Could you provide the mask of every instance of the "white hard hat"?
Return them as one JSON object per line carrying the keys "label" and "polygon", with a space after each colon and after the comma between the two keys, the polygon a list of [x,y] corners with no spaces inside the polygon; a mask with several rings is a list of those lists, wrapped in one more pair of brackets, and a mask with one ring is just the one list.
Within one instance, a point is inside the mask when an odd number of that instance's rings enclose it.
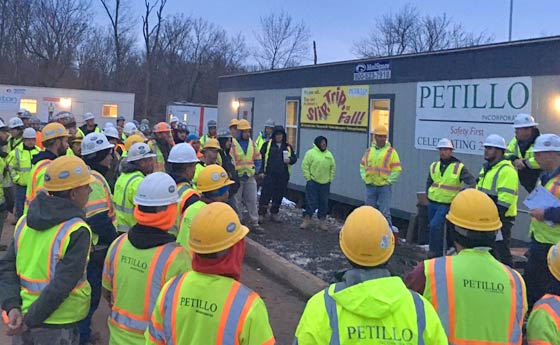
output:
{"label": "white hard hat", "polygon": [[150,148],[147,144],[143,143],[134,143],[128,151],[127,161],[130,162],[137,161],[145,158],[156,157],[156,154],[152,153]]}
{"label": "white hard hat", "polygon": [[19,127],[23,127],[24,126],[23,122],[20,118],[16,117],[13,117],[9,119],[8,126],[11,130],[12,129]]}
{"label": "white hard hat", "polygon": [[269,127],[273,128],[275,126],[275,122],[271,119],[270,118],[266,120],[264,125],[266,126],[264,127]]}
{"label": "white hard hat", "polygon": [[521,128],[534,127],[538,125],[539,124],[535,122],[534,118],[530,114],[520,113],[515,118],[513,126],[515,128]]}
{"label": "white hard hat", "polygon": [[179,197],[176,184],[172,177],[163,172],[155,172],[146,176],[139,185],[134,201],[135,204],[143,206],[150,206],[154,207],[171,205],[180,201],[180,197]]}
{"label": "white hard hat", "polygon": [[83,115],[83,119],[84,121],[91,120],[95,118],[94,114],[90,112],[88,112]]}
{"label": "white hard hat", "polygon": [[107,149],[115,147],[114,145],[109,143],[107,137],[103,134],[93,132],[95,133],[90,133],[83,138],[81,145],[81,152],[82,156],[84,156]]}
{"label": "white hard hat", "polygon": [[211,120],[207,122],[207,126],[208,128],[213,127],[217,127],[217,122],[215,120]]}
{"label": "white hard hat", "polygon": [[534,145],[533,152],[560,152],[560,137],[555,134],[541,134],[536,140]]}
{"label": "white hard hat", "polygon": [[168,159],[168,163],[195,163],[199,161],[199,160],[194,149],[190,144],[186,143],[179,143],[172,147],[169,154]]}
{"label": "white hard hat", "polygon": [[7,127],[7,126],[1,118],[0,120],[0,128],[2,128]]}
{"label": "white hard hat", "polygon": [[440,139],[436,147],[437,148],[447,148],[454,149],[453,145],[450,139],[446,138],[441,138],[443,139]]}
{"label": "white hard hat", "polygon": [[103,132],[107,138],[112,138],[119,139],[119,137],[118,130],[114,127],[106,127]]}
{"label": "white hard hat", "polygon": [[26,128],[23,132],[23,139],[36,139],[36,131],[32,128]]}
{"label": "white hard hat", "polygon": [[505,139],[499,135],[495,134],[490,134],[485,140],[483,146],[486,147],[493,147],[503,149],[505,150],[507,148],[506,146]]}
{"label": "white hard hat", "polygon": [[179,122],[179,119],[177,117],[173,117],[169,120],[169,124],[177,122]]}
{"label": "white hard hat", "polygon": [[111,122],[107,122],[104,124],[104,128],[115,127],[115,125]]}
{"label": "white hard hat", "polygon": [[123,128],[123,130],[124,134],[128,136],[133,134],[138,130],[135,124],[131,122],[126,122]]}

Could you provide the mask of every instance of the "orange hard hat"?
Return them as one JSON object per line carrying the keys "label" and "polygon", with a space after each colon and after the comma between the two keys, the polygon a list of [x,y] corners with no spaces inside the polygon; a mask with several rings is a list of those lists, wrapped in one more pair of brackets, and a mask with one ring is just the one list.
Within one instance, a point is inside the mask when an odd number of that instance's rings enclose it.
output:
{"label": "orange hard hat", "polygon": [[171,131],[171,128],[169,124],[165,122],[159,122],[154,126],[154,130],[152,130],[156,133],[169,132]]}

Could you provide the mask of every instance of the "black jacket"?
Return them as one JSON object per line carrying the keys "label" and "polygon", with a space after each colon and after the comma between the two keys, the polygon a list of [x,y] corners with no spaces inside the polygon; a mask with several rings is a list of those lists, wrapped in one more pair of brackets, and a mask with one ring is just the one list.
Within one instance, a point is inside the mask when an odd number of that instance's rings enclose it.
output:
{"label": "black jacket", "polygon": [[[85,228],[81,228],[71,234],[66,253],[56,266],[56,271],[53,278],[24,316],[24,322],[30,328],[41,327],[44,321],[61,305],[84,274],[91,243],[91,237],[89,231]],[[28,226],[38,231],[43,231],[63,222],[75,217],[85,219],[84,211],[68,200],[40,193],[30,204],[27,219]],[[0,302],[3,310],[9,311],[14,308],[21,308],[20,287],[19,279],[16,272],[16,258],[13,239],[6,253],[0,260]]]}
{"label": "black jacket", "polygon": [[85,124],[79,127],[79,128],[82,132],[84,136],[85,136],[91,133],[95,132],[98,126],[99,125],[95,124],[93,130],[89,130],[87,127],[87,124]]}
{"label": "black jacket", "polygon": [[43,160],[49,159],[47,160],[53,160],[57,158],[58,156],[52,152],[48,150],[43,150],[45,151],[40,151],[40,152],[33,156],[31,161],[32,165],[34,165]]}
{"label": "black jacket", "polygon": [[[289,165],[295,164],[297,160],[293,147],[286,142],[286,132],[282,126],[276,126],[273,131],[272,136],[272,140],[265,143],[262,147],[260,152],[263,160],[259,173],[263,173],[269,177],[284,179],[289,179],[289,174],[288,165],[284,163],[283,156],[283,151],[291,151]],[[282,144],[277,144],[274,140],[277,133],[281,133],[283,136]],[[269,144],[271,144],[270,151],[268,148]],[[266,154],[269,150],[268,158]]]}
{"label": "black jacket", "polygon": [[226,149],[225,144],[225,139],[218,139],[220,143],[221,148],[222,148],[219,152],[220,157],[221,161],[221,165],[228,174],[229,178],[236,183],[230,186],[229,193],[230,197],[234,195],[238,190],[240,186],[239,176],[238,175],[234,165],[232,156],[230,154],[229,150]]}

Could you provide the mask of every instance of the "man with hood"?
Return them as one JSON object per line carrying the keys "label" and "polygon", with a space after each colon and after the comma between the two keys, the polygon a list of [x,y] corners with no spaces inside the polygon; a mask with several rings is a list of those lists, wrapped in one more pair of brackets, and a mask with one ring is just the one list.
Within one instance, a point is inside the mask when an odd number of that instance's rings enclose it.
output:
{"label": "man with hood", "polygon": [[193,220],[188,245],[193,253],[192,272],[182,273],[168,281],[159,294],[148,326],[145,332],[146,344],[170,344],[170,339],[175,344],[228,344],[251,345],[273,345],[275,341],[265,304],[259,295],[240,283],[245,247],[244,238],[250,230],[241,224],[235,211],[224,202],[216,202],[203,207]]}
{"label": "man with hood", "polygon": [[258,150],[261,151],[264,144],[268,141],[273,138],[273,133],[275,126],[275,122],[271,119],[269,118],[265,123],[264,130],[260,132],[255,140],[255,144],[256,144]]}
{"label": "man with hood", "polygon": [[150,148],[156,155],[154,167],[154,172],[166,172],[166,167],[165,167],[170,151],[174,144],[171,131],[171,127],[166,122],[161,122],[156,124],[153,131],[154,136],[152,140],[149,142]]}
{"label": "man with hood", "polygon": [[374,207],[384,214],[391,228],[393,228],[391,216],[390,207],[392,192],[392,186],[398,179],[402,171],[401,163],[397,152],[387,140],[388,134],[388,128],[382,125],[378,125],[374,130],[374,140],[364,154],[361,161],[360,168],[360,175],[365,184],[366,190],[365,204]]}
{"label": "man with hood", "polygon": [[227,173],[229,177],[235,183],[230,186],[229,195],[227,203],[237,212],[237,207],[235,199],[235,195],[240,187],[239,178],[235,166],[234,159],[231,154],[232,140],[232,136],[230,131],[223,129],[218,132],[218,139],[221,149],[219,152],[219,157],[218,161]]}
{"label": "man with hood", "polygon": [[362,343],[373,344],[415,344],[448,345],[447,337],[438,316],[430,303],[418,293],[408,290],[400,277],[392,277],[386,266],[394,251],[395,239],[385,217],[377,210],[370,206],[363,206],[354,210],[347,218],[340,232],[339,240],[340,248],[353,268],[344,273],[342,282],[335,283],[311,297],[306,306],[296,331],[294,344],[309,345]]}
{"label": "man with hood", "polygon": [[320,221],[320,229],[325,231],[327,230],[326,217],[328,210],[328,205],[330,190],[330,185],[334,180],[336,168],[335,158],[327,148],[328,141],[326,137],[322,136],[317,136],[314,141],[314,145],[311,149],[307,151],[302,162],[302,172],[306,182],[305,204],[304,219],[300,226],[301,229],[306,229],[310,224],[313,215],[318,208],[318,217]]}
{"label": "man with hood", "polygon": [[0,262],[0,301],[3,309],[8,315],[8,334],[14,336],[14,344],[61,344],[78,345],[79,339],[77,323],[86,317],[90,304],[91,289],[86,277],[86,269],[92,241],[91,230],[85,220],[84,210],[91,191],[90,185],[94,180],[88,168],[80,158],[73,156],[63,156],[54,160],[46,169],[44,187],[48,193],[40,193],[30,204],[28,214],[21,217],[16,226],[13,239],[8,250]]}
{"label": "man with hood", "polygon": [[512,162],[518,173],[520,183],[529,193],[533,191],[540,175],[542,171],[534,156],[533,150],[536,139],[540,134],[538,127],[537,129],[538,124],[530,114],[518,114],[515,119],[513,126],[515,130],[515,136],[508,144],[505,157]]}
{"label": "man with hood", "polygon": [[158,295],[164,284],[173,277],[191,269],[189,253],[175,241],[175,237],[168,232],[175,226],[179,197],[176,184],[170,176],[162,172],[156,172],[147,176],[141,182],[134,200],[134,216],[137,222],[128,232],[114,241],[108,251],[103,271],[103,295],[111,307],[111,314],[108,320],[110,335],[109,344],[145,345],[144,332],[147,328]]}
{"label": "man with hood", "polygon": [[291,166],[295,164],[297,160],[293,147],[287,143],[286,133],[283,126],[275,126],[270,139],[262,147],[260,151],[263,161],[259,175],[264,176],[264,180],[259,201],[259,209],[260,223],[264,222],[268,209],[271,200],[272,204],[270,208],[271,220],[275,222],[281,222],[278,215],[280,206],[283,198],[286,193],[291,170]]}
{"label": "man with hood", "polygon": [[432,257],[445,255],[447,251],[447,243],[443,244],[445,218],[453,199],[463,187],[463,183],[466,188],[474,188],[476,181],[474,177],[467,169],[462,162],[453,156],[453,145],[450,139],[442,138],[436,147],[439,152],[439,160],[432,163],[429,170],[426,186],[426,194],[429,201],[428,210],[429,248],[430,252],[429,256]]}

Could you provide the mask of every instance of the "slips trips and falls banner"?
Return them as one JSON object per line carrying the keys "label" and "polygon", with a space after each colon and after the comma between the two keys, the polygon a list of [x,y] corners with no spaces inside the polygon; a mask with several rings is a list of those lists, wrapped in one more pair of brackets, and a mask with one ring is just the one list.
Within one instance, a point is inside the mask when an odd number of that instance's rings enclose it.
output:
{"label": "slips trips and falls banner", "polygon": [[369,88],[369,85],[357,85],[355,86],[338,86],[326,87],[306,88],[302,89],[301,127],[312,128],[317,128],[363,132],[368,132]]}

